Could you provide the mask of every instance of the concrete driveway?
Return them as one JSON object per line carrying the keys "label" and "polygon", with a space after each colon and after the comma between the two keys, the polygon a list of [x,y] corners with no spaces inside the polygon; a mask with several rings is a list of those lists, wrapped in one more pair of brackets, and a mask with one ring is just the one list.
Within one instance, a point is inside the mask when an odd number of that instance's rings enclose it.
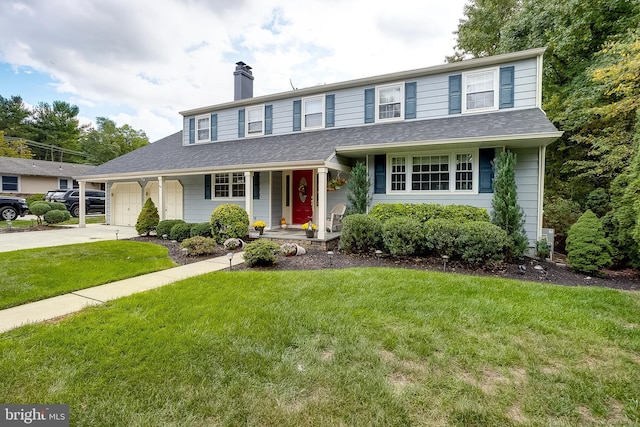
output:
{"label": "concrete driveway", "polygon": [[112,226],[101,224],[87,224],[85,228],[80,228],[76,225],[72,226],[60,226],[53,230],[24,232],[4,233],[0,233],[0,252],[7,252],[16,250],[56,246],[105,240],[127,239],[138,235],[134,227]]}

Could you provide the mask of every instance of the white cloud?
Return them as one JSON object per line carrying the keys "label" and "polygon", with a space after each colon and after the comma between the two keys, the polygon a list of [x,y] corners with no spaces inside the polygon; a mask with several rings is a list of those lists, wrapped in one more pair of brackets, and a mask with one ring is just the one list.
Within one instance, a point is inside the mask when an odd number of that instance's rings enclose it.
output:
{"label": "white cloud", "polygon": [[233,100],[233,64],[240,59],[254,67],[254,96],[290,90],[289,78],[298,88],[442,63],[446,54],[452,53],[454,42],[452,34],[462,13],[464,0],[438,1],[400,0],[390,3],[372,2],[368,0],[317,0],[304,2],[285,0],[208,1],[204,0],[86,1],[81,2],[25,0],[0,4],[0,58],[9,64],[29,67],[52,76],[59,95],[96,111],[103,105],[129,112],[108,116],[120,123],[144,130],[153,141],[181,127],[180,110]]}

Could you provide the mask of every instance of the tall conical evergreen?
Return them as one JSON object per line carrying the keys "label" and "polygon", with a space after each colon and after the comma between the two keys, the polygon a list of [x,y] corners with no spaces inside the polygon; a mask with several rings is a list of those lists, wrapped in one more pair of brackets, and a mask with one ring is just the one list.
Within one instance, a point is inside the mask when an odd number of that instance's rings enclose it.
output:
{"label": "tall conical evergreen", "polygon": [[369,192],[371,184],[367,172],[365,163],[361,162],[357,162],[355,166],[352,168],[348,183],[348,190],[347,199],[350,205],[349,213],[364,214],[367,212],[367,208],[370,203],[371,199]]}
{"label": "tall conical evergreen", "polygon": [[493,213],[492,211],[491,222],[507,232],[509,239],[507,259],[516,259],[522,257],[528,245],[528,240],[524,228],[524,212],[517,201],[517,188],[515,180],[515,172],[516,156],[510,151],[505,151],[500,154],[495,161],[494,193],[492,203]]}
{"label": "tall conical evergreen", "polygon": [[148,235],[150,231],[154,231],[159,222],[159,214],[157,209],[154,203],[151,198],[147,198],[147,199],[138,217],[136,224],[136,230],[139,235]]}

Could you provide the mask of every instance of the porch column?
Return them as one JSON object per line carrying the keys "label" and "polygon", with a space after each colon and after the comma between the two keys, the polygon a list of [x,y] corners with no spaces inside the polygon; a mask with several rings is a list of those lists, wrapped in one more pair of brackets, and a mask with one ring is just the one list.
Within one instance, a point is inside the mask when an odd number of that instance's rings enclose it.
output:
{"label": "porch column", "polygon": [[244,171],[245,183],[245,209],[248,215],[249,223],[252,224],[254,220],[253,217],[253,207],[252,202],[253,198],[252,191],[253,187],[252,178],[252,173],[248,171]]}
{"label": "porch column", "polygon": [[[160,176],[156,179],[158,179],[158,192],[159,190],[158,199],[158,204],[159,202],[158,210],[160,221],[166,220],[165,198],[166,199],[165,189],[164,182],[164,177]],[[146,202],[146,198],[143,202]]]}
{"label": "porch column", "polygon": [[318,225],[318,239],[326,239],[327,213],[327,178],[328,168],[322,167],[318,169],[318,213],[317,217]]}
{"label": "porch column", "polygon": [[79,228],[86,228],[86,217],[85,213],[86,209],[86,202],[85,198],[86,188],[86,183],[83,181],[79,181]]}

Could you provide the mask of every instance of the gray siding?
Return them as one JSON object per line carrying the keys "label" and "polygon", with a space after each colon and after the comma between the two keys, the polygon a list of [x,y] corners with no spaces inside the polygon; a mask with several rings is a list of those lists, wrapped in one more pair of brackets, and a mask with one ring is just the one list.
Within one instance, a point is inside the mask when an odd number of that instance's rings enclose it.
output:
{"label": "gray siding", "polygon": [[283,212],[282,208],[283,202],[282,197],[283,175],[281,171],[275,171],[271,173],[271,190],[270,190],[272,201],[271,207],[270,226],[272,228],[278,228],[280,225],[280,221],[283,216]]}
{"label": "gray siding", "polygon": [[217,199],[207,200],[204,199],[204,175],[195,175],[190,176],[176,177],[183,183],[184,211],[184,221],[191,223],[205,222],[210,221],[211,214],[216,207],[222,204],[229,203],[233,203],[245,208],[245,199],[227,199],[215,200]]}
{"label": "gray siding", "polygon": [[[416,119],[424,119],[444,117],[448,115],[448,79],[451,72],[408,80],[417,82]],[[335,127],[347,127],[360,126],[364,124],[364,89],[374,86],[363,86],[332,92],[335,96]],[[514,66],[514,108],[530,108],[536,106],[536,81],[537,63],[535,58],[503,64],[503,66]],[[292,92],[292,98],[272,102],[273,108],[273,135],[292,133],[293,111],[293,101],[302,98],[294,96],[296,92]],[[218,117],[218,141],[237,139],[238,121],[238,108],[217,111]],[[189,117],[184,118],[184,143],[188,145],[189,131]]]}

